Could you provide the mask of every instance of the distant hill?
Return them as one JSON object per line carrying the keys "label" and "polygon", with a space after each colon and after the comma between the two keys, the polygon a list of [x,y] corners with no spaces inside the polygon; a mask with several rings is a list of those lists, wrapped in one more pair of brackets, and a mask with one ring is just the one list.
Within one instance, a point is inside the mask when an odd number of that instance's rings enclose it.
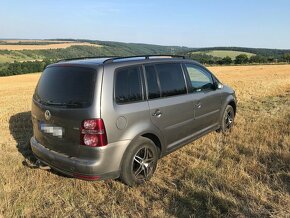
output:
{"label": "distant hill", "polygon": [[[189,51],[191,48],[175,46],[165,46],[145,44],[102,41],[82,40],[70,40],[66,39],[62,41],[58,39],[54,40],[37,40],[34,41],[30,40],[0,40],[0,64],[9,62],[47,59],[54,60],[82,57],[107,56],[125,56],[157,54],[175,54]],[[48,49],[44,49],[46,45]]]}
{"label": "distant hill", "polygon": [[290,62],[290,50],[276,49],[254,48],[232,47],[211,47],[207,48],[196,48],[189,51],[182,52],[179,54],[186,56],[187,58],[196,60],[204,64],[209,64],[211,65],[216,64],[220,65],[239,64],[251,64],[274,63],[281,63]]}
{"label": "distant hill", "polygon": [[256,48],[238,47],[208,47],[206,48],[194,48],[190,51],[188,52],[196,52],[200,51],[204,52],[211,51],[231,51],[244,52],[262,56],[269,57],[277,58],[281,57],[285,54],[290,53],[290,49],[274,49],[260,48]]}
{"label": "distant hill", "polygon": [[[235,47],[218,47],[196,48],[192,48],[180,46],[165,46],[149,44],[135,43],[128,43],[108,41],[73,39],[57,39],[35,40],[9,40],[0,40],[0,45],[9,48],[15,48],[12,50],[4,50],[0,48],[0,63],[14,61],[40,59],[54,59],[73,58],[87,56],[123,56],[157,54],[178,54],[187,56],[189,54],[193,53],[210,55],[218,58],[222,58],[228,56],[234,59],[239,54],[246,54],[250,57],[254,55],[259,55],[279,59],[285,54],[290,52],[290,50],[257,48]],[[33,50],[29,50],[25,49],[25,45],[30,46],[35,45]],[[72,45],[70,46],[59,47],[63,44]],[[43,49],[45,45],[49,45],[47,49]],[[48,49],[53,47],[55,43],[55,49]],[[18,46],[24,50],[17,48]]]}
{"label": "distant hill", "polygon": [[[196,60],[204,64],[218,64],[222,65],[235,64],[263,63],[290,62],[290,50],[255,48],[231,47],[219,47],[197,48],[192,48],[180,46],[165,46],[149,44],[135,43],[128,43],[108,41],[73,39],[57,39],[35,40],[8,39],[0,40],[0,76],[37,72],[42,71],[45,66],[58,60],[64,59],[84,57],[115,56],[157,55],[162,54],[183,55],[190,59]],[[242,54],[246,56],[240,57],[238,61],[236,58]]]}

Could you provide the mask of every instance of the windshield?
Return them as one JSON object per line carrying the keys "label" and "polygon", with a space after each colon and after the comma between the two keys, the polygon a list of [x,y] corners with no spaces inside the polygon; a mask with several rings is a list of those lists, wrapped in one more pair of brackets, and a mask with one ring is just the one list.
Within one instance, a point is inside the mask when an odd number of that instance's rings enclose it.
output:
{"label": "windshield", "polygon": [[94,90],[95,78],[95,70],[89,68],[77,67],[70,67],[66,66],[64,67],[52,67],[46,68],[42,74],[38,84],[35,91],[34,98],[37,101],[43,104],[50,105],[68,107],[86,107],[91,104]]}

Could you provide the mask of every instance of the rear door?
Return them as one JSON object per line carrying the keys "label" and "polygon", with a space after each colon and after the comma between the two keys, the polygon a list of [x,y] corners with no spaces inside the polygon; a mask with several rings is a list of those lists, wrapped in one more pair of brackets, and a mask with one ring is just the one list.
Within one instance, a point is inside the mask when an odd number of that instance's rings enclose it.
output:
{"label": "rear door", "polygon": [[187,91],[187,87],[184,73],[180,64],[178,63],[161,63],[163,64],[145,65],[145,74],[147,87],[148,101],[150,112],[150,116],[153,124],[159,128],[163,134],[167,145],[168,150],[172,149],[177,146],[184,140],[193,133],[192,124],[194,120],[194,103]]}
{"label": "rear door", "polygon": [[80,131],[79,129],[83,120],[96,115],[92,113],[93,102],[96,79],[96,70],[88,68],[67,66],[63,67],[48,67],[42,74],[33,96],[32,111],[32,116],[34,136],[38,142],[49,149],[71,156],[78,156],[80,141]]}
{"label": "rear door", "polygon": [[195,103],[194,107],[195,117],[194,126],[195,132],[202,132],[215,126],[218,125],[218,120],[220,112],[221,106],[221,95],[220,90],[215,88],[212,75],[204,68],[194,64],[184,64],[186,70],[190,81],[190,90],[192,98]]}

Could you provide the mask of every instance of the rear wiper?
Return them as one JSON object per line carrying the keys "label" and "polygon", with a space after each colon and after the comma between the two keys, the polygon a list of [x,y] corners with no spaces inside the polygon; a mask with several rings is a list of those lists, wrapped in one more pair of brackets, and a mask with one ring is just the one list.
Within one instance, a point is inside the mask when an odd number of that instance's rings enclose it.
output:
{"label": "rear wiper", "polygon": [[84,103],[82,102],[72,101],[70,101],[66,103],[66,106],[71,107],[82,107]]}
{"label": "rear wiper", "polygon": [[84,103],[75,101],[63,102],[56,102],[48,101],[47,104],[50,105],[64,107],[81,107],[84,105],[82,104]]}
{"label": "rear wiper", "polygon": [[38,102],[44,105],[54,106],[63,107],[81,107],[87,102],[68,101],[70,102],[54,102],[50,100],[48,101],[44,101],[40,99],[38,99]]}
{"label": "rear wiper", "polygon": [[48,105],[59,106],[65,106],[66,104],[65,103],[57,102],[50,101],[46,101],[44,102],[43,100],[43,103]]}

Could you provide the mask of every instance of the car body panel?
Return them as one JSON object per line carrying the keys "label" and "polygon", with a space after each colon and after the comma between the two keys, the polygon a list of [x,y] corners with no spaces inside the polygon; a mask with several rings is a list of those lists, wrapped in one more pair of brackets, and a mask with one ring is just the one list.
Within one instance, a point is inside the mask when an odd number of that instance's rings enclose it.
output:
{"label": "car body panel", "polygon": [[[236,103],[234,91],[226,85],[208,91],[192,92],[187,88],[187,94],[148,100],[146,84],[143,80],[143,100],[137,102],[124,104],[116,104],[114,97],[115,74],[118,69],[130,66],[137,66],[144,71],[144,65],[160,63],[190,63],[202,68],[206,69],[197,62],[175,58],[157,58],[155,59],[138,59],[105,63],[98,59],[62,62],[51,65],[49,67],[65,66],[88,67],[94,69],[96,74],[96,84],[94,90],[94,98],[92,104],[85,108],[63,108],[45,105],[33,100],[32,107],[32,116],[34,135],[31,139],[32,150],[37,158],[59,171],[69,175],[79,174],[90,175],[99,175],[103,178],[119,176],[124,155],[139,137],[151,135],[157,138],[161,157],[206,134],[219,128],[224,109],[231,102]],[[80,145],[80,128],[83,120],[101,118],[105,125],[108,143],[105,147],[89,147]],[[62,137],[53,136],[40,130],[39,126],[41,122],[52,126],[64,128],[64,133]],[[51,114],[51,119],[47,120],[44,113],[49,110]],[[158,111],[162,112],[160,116],[153,115]]]}
{"label": "car body panel", "polygon": [[197,102],[195,106],[195,127],[194,131],[198,131],[203,129],[209,126],[218,124],[219,120],[219,116],[221,107],[221,90],[206,90],[208,91],[203,91],[195,93],[192,93]]}
{"label": "car body panel", "polygon": [[[184,95],[176,96],[148,101],[149,107],[149,112],[152,123],[161,131],[165,139],[166,150],[171,147],[174,146],[179,139],[184,138],[192,134],[193,130],[194,122],[194,106],[195,102],[192,99],[190,95],[186,94]],[[162,114],[159,116],[152,116],[156,111],[160,111]]]}

